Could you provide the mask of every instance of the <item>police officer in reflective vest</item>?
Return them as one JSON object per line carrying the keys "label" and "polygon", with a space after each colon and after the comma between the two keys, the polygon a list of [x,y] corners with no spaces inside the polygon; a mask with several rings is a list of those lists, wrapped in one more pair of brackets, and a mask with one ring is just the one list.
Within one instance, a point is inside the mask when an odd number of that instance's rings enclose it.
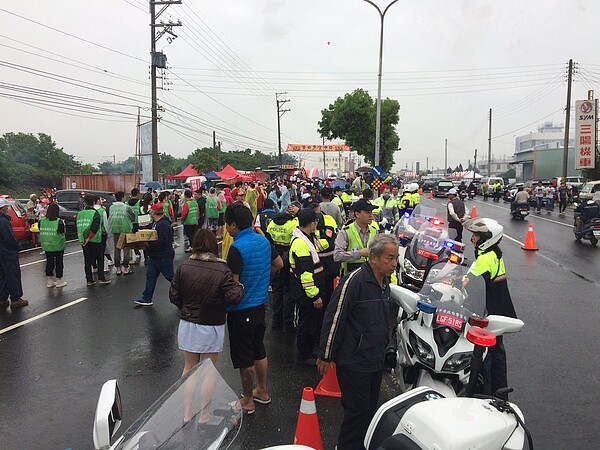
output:
{"label": "police officer in reflective vest", "polygon": [[184,195],[185,202],[184,203],[181,214],[181,219],[184,226],[184,232],[188,240],[188,247],[185,251],[189,253],[191,251],[191,245],[198,226],[199,214],[199,209],[197,200],[193,198],[193,193],[189,190],[185,190]]}
{"label": "police officer in reflective vest", "polygon": [[296,303],[298,310],[298,327],[296,339],[297,353],[297,364],[316,366],[316,361],[315,357],[318,346],[324,301],[321,296],[324,282],[324,270],[318,254],[318,249],[324,250],[328,247],[327,241],[319,239],[314,235],[319,219],[313,208],[302,209],[298,214],[298,228],[293,229],[293,237],[289,253],[289,259],[291,275],[290,282],[290,295]]}
{"label": "police officer in reflective vest", "polygon": [[349,207],[354,215],[354,222],[344,226],[335,239],[334,260],[342,263],[342,275],[351,272],[361,266],[362,263],[366,261],[369,253],[368,245],[378,232],[377,227],[373,225],[373,211],[377,207],[364,199],[359,199]]}
{"label": "police officer in reflective vest", "polygon": [[321,298],[324,302],[324,308],[326,308],[334,288],[333,283],[335,278],[339,276],[340,268],[340,263],[335,261],[333,257],[334,254],[335,240],[339,231],[335,219],[331,216],[322,212],[319,204],[311,204],[312,209],[316,212],[318,221],[315,233],[316,237],[327,242],[327,246],[321,248],[317,247],[318,254],[323,266],[324,272],[324,281]]}
{"label": "police officer in reflective vest", "polygon": [[294,305],[289,295],[289,251],[291,243],[293,230],[297,227],[298,223],[296,216],[301,207],[299,202],[295,201],[286,207],[286,212],[275,215],[267,227],[267,236],[271,241],[284,263],[284,267],[276,274],[272,278],[271,282],[273,290],[273,313],[272,328],[276,329],[283,328],[283,331],[292,332],[295,330],[294,319]]}

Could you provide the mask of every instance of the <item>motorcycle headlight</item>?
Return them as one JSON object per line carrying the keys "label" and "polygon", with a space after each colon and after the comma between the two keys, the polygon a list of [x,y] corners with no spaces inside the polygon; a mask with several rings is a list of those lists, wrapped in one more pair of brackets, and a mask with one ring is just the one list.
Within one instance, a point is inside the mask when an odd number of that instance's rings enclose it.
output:
{"label": "motorcycle headlight", "polygon": [[465,369],[470,365],[472,357],[472,352],[466,352],[464,353],[458,353],[451,356],[445,363],[442,370],[452,372],[458,372]]}
{"label": "motorcycle headlight", "polygon": [[409,338],[411,346],[420,361],[427,366],[433,368],[435,367],[435,356],[431,347],[424,341],[411,331],[409,334]]}
{"label": "motorcycle headlight", "polygon": [[405,257],[404,264],[404,269],[406,274],[412,278],[418,281],[423,281],[425,273],[425,271],[417,268],[406,258]]}

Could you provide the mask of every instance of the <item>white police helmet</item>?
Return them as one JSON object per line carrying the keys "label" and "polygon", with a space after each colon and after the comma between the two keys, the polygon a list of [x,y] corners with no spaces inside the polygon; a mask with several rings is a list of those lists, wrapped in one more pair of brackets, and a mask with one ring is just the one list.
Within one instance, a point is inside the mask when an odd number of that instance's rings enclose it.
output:
{"label": "white police helmet", "polygon": [[495,220],[487,218],[481,218],[477,217],[465,221],[463,225],[468,230],[479,235],[480,239],[477,245],[477,249],[483,251],[500,242],[503,236],[503,227]]}

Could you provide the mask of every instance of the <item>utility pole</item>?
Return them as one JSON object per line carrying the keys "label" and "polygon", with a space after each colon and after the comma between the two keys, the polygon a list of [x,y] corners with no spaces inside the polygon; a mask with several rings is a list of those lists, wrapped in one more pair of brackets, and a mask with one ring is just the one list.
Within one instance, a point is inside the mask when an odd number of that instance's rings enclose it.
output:
{"label": "utility pole", "polygon": [[473,173],[473,179],[474,181],[476,177],[476,173],[475,171],[477,167],[477,154],[478,150],[476,148],[475,150],[474,158]]}
{"label": "utility pole", "polygon": [[490,108],[489,113],[489,117],[488,138],[488,177],[491,177],[491,150],[492,146],[491,142],[491,137],[492,117],[492,108]]}
{"label": "utility pole", "polygon": [[[166,69],[166,56],[161,52],[156,52],[156,42],[166,33],[170,34],[174,40],[177,36],[172,30],[172,26],[182,26],[181,22],[175,23],[171,22],[167,23],[162,22],[157,24],[156,21],[171,4],[181,4],[183,0],[150,0],[149,4],[150,8],[151,46],[151,99],[152,131],[152,180],[158,180],[158,164],[159,160],[158,143],[158,134],[157,130],[158,122],[158,113],[159,107],[157,103],[157,68]],[[162,5],[162,8],[156,13],[156,5]]]}
{"label": "utility pole", "polygon": [[279,173],[280,177],[283,177],[283,173],[282,168],[283,165],[282,160],[281,132],[280,125],[280,119],[284,113],[290,111],[290,109],[281,109],[281,106],[290,101],[289,99],[280,99],[279,97],[288,93],[286,92],[282,92],[280,93],[276,93],[277,118],[278,145],[279,167]]}
{"label": "utility pole", "polygon": [[571,58],[568,65],[568,74],[567,95],[567,99],[565,115],[565,130],[564,141],[563,158],[562,179],[566,181],[567,174],[568,156],[569,131],[570,123],[571,96],[572,83],[573,67],[573,60]]}
{"label": "utility pole", "polygon": [[217,149],[218,151],[218,166],[222,171],[221,162],[221,141],[218,141]]}
{"label": "utility pole", "polygon": [[324,146],[325,142],[325,137],[322,138],[323,144],[323,168],[324,170],[323,175],[323,179],[325,179],[327,178],[326,167],[326,155]]}
{"label": "utility pole", "polygon": [[445,144],[444,161],[444,179],[447,175],[447,170],[448,166],[447,159],[447,139],[445,139]]}

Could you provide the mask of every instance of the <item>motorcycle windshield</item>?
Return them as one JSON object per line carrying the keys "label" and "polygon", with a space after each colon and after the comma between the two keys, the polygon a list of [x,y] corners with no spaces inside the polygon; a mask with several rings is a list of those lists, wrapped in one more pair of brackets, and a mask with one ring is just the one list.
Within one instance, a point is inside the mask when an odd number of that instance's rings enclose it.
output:
{"label": "motorcycle windshield", "polygon": [[404,214],[401,216],[394,229],[394,235],[400,240],[405,239],[410,240],[426,221],[427,223],[431,218],[435,218],[437,212],[435,208],[423,206],[419,203],[414,209],[411,214]]}
{"label": "motorcycle windshield", "polygon": [[184,449],[188,450],[217,449],[220,445],[232,441],[235,436],[235,431],[240,424],[241,416],[241,406],[238,397],[223,379],[210,360],[206,359],[191,370],[162,395],[123,435],[123,439],[115,449],[123,450],[166,449]]}
{"label": "motorcycle windshield", "polygon": [[[447,249],[443,243],[449,238],[447,226],[441,219],[434,216],[424,216],[419,219],[421,222],[420,226],[410,242],[407,251],[407,256],[416,268],[423,269],[431,266],[446,257]],[[418,219],[415,219],[415,225]]]}
{"label": "motorcycle windshield", "polygon": [[485,317],[486,293],[485,280],[480,276],[475,276],[469,273],[469,268],[465,266],[448,262],[434,264],[430,270],[420,293],[421,301],[435,308],[437,317],[436,323],[450,325],[459,322],[451,318],[461,319],[464,323],[472,316]]}

